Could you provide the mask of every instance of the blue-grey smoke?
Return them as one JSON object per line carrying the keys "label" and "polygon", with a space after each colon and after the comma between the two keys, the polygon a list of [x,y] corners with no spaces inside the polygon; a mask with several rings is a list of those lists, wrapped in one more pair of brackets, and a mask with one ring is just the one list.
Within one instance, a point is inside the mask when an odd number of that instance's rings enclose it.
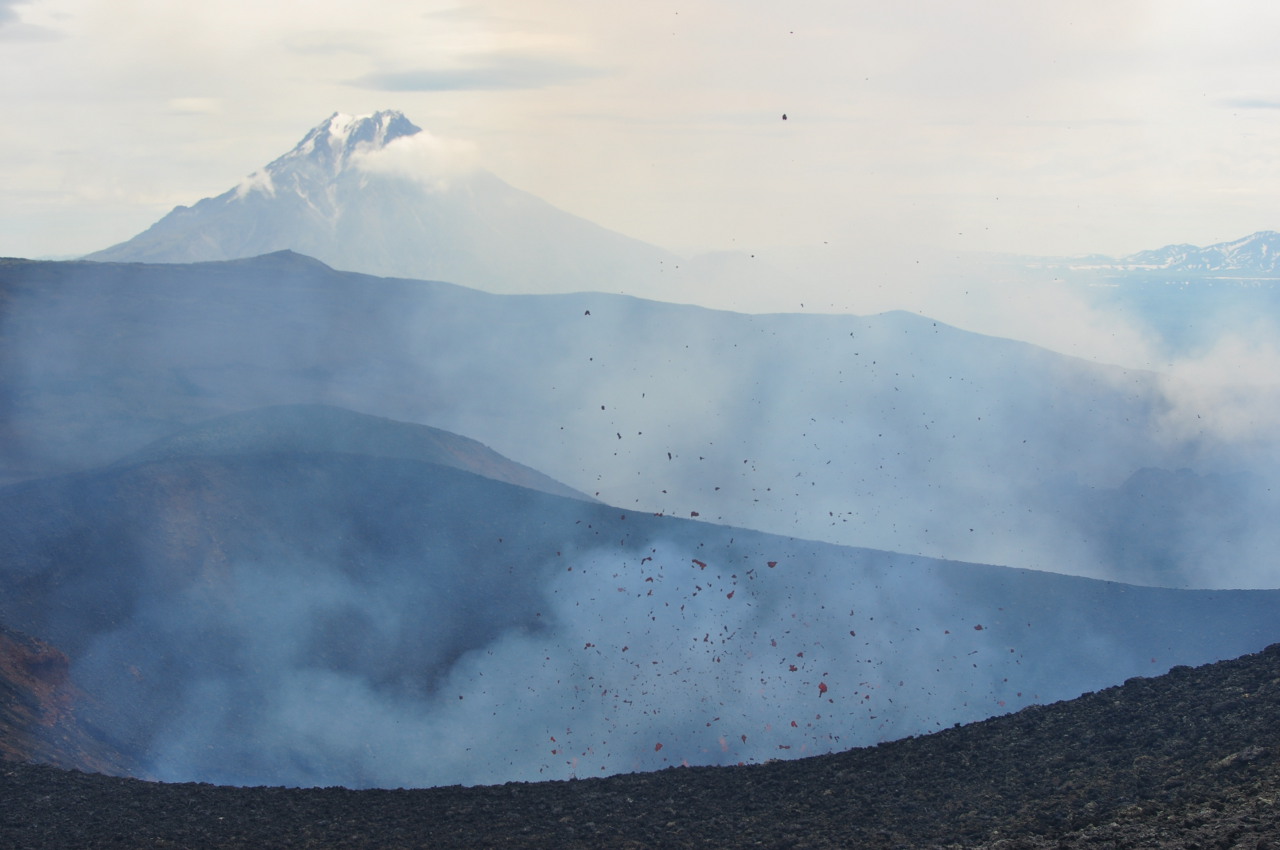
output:
{"label": "blue-grey smoke", "polygon": [[[846,548],[554,497],[426,463],[358,455],[278,454],[168,460],[6,489],[5,510],[31,520],[5,540],[5,620],[50,636],[75,658],[73,674],[99,705],[88,719],[139,755],[157,778],[255,784],[406,786],[592,776],[677,765],[752,762],[832,751],[926,732],[1099,688],[1136,676],[1240,654],[1273,642],[1280,592],[1170,590]],[[68,496],[79,500],[75,517],[38,515]]]}

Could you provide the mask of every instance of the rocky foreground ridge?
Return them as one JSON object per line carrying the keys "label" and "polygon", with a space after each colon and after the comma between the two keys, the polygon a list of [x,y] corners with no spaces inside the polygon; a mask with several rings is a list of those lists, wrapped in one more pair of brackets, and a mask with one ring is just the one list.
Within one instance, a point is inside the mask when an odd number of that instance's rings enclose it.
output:
{"label": "rocky foreground ridge", "polygon": [[1181,666],[1158,678],[1140,678],[1080,698],[915,738],[829,756],[743,767],[685,768],[581,781],[388,791],[217,787],[197,784],[166,785],[11,762],[0,767],[0,844],[11,848],[96,847],[308,848],[935,847],[1273,847],[1280,843],[1280,647],[1279,643],[1259,653],[1194,669]]}

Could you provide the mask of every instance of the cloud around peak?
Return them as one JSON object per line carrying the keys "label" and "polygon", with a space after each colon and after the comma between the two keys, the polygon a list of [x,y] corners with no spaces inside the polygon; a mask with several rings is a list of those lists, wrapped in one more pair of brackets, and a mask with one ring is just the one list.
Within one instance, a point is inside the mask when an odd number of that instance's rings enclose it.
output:
{"label": "cloud around peak", "polygon": [[477,148],[470,142],[437,136],[423,129],[415,134],[394,138],[381,147],[361,147],[351,154],[350,164],[356,169],[367,174],[407,178],[420,183],[429,189],[437,190],[446,189],[452,180],[480,170]]}

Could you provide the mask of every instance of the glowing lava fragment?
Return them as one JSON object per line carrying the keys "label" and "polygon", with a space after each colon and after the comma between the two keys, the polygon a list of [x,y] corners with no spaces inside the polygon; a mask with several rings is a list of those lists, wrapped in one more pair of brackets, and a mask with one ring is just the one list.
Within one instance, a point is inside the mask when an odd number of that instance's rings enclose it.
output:
{"label": "glowing lava fragment", "polygon": [[974,626],[974,630],[977,631],[982,631],[985,627],[980,624]]}
{"label": "glowing lava fragment", "polygon": [[735,593],[735,591],[730,591],[726,596],[727,599],[732,599]]}
{"label": "glowing lava fragment", "polygon": [[790,723],[791,727],[796,728],[798,728],[798,723],[794,720],[793,719]]}
{"label": "glowing lava fragment", "polygon": [[690,514],[691,517],[698,517],[700,516],[699,512],[695,511],[691,511]]}
{"label": "glowing lava fragment", "polygon": [[701,569],[705,569],[707,565],[706,563],[700,560],[696,559],[692,559],[692,563],[698,565]]}
{"label": "glowing lava fragment", "polygon": [[774,561],[768,561],[766,565],[770,568],[775,568],[778,562]]}
{"label": "glowing lava fragment", "polygon": [[659,751],[663,748],[663,744],[661,743],[656,743],[654,747],[655,752]]}
{"label": "glowing lava fragment", "polygon": [[824,694],[828,692],[828,687],[825,682],[820,682],[818,687],[820,694]]}

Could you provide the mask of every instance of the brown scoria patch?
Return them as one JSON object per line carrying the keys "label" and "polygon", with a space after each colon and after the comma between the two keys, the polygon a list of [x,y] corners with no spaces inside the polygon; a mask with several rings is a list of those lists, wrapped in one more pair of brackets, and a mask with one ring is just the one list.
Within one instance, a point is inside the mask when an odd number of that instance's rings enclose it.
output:
{"label": "brown scoria patch", "polygon": [[69,660],[65,654],[48,643],[0,626],[0,760],[15,762],[36,762],[115,775],[137,774],[137,768],[109,744],[79,723],[75,710],[89,698],[72,682]]}

